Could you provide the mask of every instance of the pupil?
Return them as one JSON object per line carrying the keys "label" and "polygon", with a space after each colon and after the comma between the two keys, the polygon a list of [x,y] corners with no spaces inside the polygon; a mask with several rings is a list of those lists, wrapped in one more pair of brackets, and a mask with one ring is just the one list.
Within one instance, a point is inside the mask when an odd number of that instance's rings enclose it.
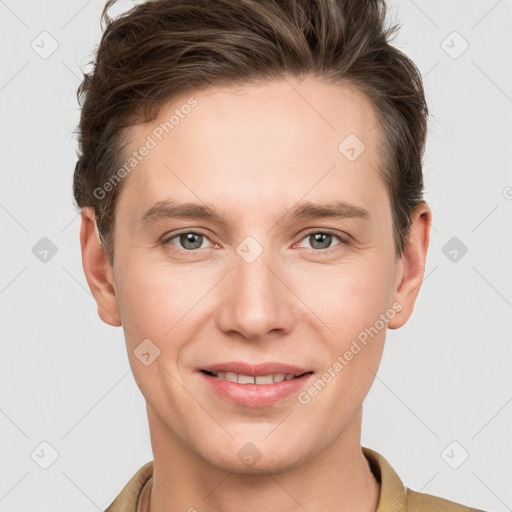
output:
{"label": "pupil", "polygon": [[[180,240],[183,246],[187,249],[195,249],[201,246],[201,239],[202,235],[191,233],[186,233],[181,235]],[[194,241],[194,238],[196,238],[196,241]],[[192,246],[188,245],[191,244]]]}
{"label": "pupil", "polygon": [[[315,248],[327,248],[329,245],[332,235],[331,235],[327,233],[318,233],[311,236],[315,237],[314,238],[314,242],[312,245]],[[323,245],[322,247],[315,247],[314,243],[315,243],[320,241],[320,245],[324,244]],[[325,237],[323,241],[322,243],[322,240],[323,237]]]}

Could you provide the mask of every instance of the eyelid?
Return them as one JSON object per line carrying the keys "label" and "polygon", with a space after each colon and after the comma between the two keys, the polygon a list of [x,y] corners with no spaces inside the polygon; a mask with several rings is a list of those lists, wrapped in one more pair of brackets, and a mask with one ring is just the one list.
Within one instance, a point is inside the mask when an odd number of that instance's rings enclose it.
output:
{"label": "eyelid", "polygon": [[[161,239],[160,243],[163,245],[171,244],[170,243],[171,240],[183,234],[192,233],[201,235],[207,239],[213,244],[215,245],[217,244],[210,239],[210,234],[203,230],[199,228],[187,228],[189,229],[184,229],[175,233],[170,234],[168,233],[164,235]],[[205,249],[188,250],[177,247],[176,246],[176,250],[186,252],[188,253],[199,252]]]}
{"label": "eyelid", "polygon": [[316,253],[326,253],[336,249],[339,245],[348,245],[350,242],[351,236],[343,232],[343,234],[333,230],[325,228],[313,228],[303,233],[302,233],[301,237],[298,242],[293,245],[295,246],[310,235],[319,233],[331,235],[340,238],[341,243],[326,249],[317,249],[303,248],[307,250],[305,251]]}
{"label": "eyelid", "polygon": [[302,234],[302,238],[301,239],[307,236],[315,233],[319,233],[328,234],[340,237],[342,239],[347,240],[351,238],[349,234],[328,228],[312,228],[307,230]]}

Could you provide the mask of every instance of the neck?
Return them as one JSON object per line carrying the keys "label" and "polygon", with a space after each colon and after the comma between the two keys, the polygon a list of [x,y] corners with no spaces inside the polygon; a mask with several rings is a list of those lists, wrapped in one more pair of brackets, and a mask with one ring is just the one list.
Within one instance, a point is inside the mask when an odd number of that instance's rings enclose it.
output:
{"label": "neck", "polygon": [[362,451],[360,440],[362,409],[360,408],[337,439],[314,457],[296,465],[292,469],[261,474],[243,474],[226,471],[214,466],[187,447],[148,409],[148,414],[154,458],[154,469],[151,483],[149,512],[166,512],[178,510],[186,510],[192,512],[237,512],[241,510],[277,512],[317,512],[325,510],[371,512],[376,511],[380,493],[380,484],[374,476]]}

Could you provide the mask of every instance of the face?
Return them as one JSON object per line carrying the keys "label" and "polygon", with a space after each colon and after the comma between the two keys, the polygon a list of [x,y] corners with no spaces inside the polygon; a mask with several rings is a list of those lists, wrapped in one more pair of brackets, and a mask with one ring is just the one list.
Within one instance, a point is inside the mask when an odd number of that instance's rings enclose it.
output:
{"label": "face", "polygon": [[[291,468],[317,455],[350,428],[373,381],[380,361],[387,327],[400,327],[410,315],[421,277],[425,253],[410,251],[408,260],[395,258],[390,200],[379,172],[382,165],[378,151],[379,131],[376,114],[367,99],[349,87],[328,85],[310,78],[300,82],[292,79],[239,87],[209,89],[171,101],[152,122],[131,127],[129,152],[146,153],[125,178],[116,206],[114,265],[107,268],[106,288],[96,294],[103,320],[113,325],[122,324],[134,377],[146,400],[151,433],[169,439],[214,466],[236,472],[256,472]],[[227,381],[222,370],[249,376],[273,375],[276,383],[244,384]],[[429,234],[415,227],[425,252]],[[248,465],[246,454],[259,459],[255,466]],[[172,128],[162,129],[174,114]],[[93,271],[86,270],[91,285]]]}

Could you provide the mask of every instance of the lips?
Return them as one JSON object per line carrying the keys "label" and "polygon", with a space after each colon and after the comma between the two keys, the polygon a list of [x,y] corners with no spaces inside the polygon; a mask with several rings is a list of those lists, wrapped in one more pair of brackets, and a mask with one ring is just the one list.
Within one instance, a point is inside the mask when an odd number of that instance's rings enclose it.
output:
{"label": "lips", "polygon": [[206,390],[210,390],[223,399],[240,406],[254,408],[269,407],[298,393],[313,377],[314,372],[298,366],[280,363],[268,363],[254,364],[239,362],[230,362],[206,366],[197,370],[202,383],[206,384]]}

